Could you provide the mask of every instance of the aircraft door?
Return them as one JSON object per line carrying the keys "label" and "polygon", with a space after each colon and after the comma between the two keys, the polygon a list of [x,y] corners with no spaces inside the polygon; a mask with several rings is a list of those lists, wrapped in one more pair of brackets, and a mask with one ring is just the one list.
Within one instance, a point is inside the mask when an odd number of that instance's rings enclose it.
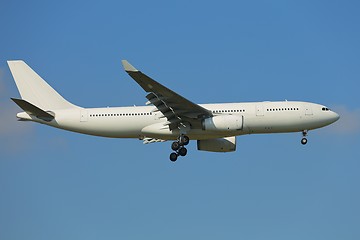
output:
{"label": "aircraft door", "polygon": [[256,105],[256,116],[264,116],[264,109],[262,104],[258,105]]}
{"label": "aircraft door", "polygon": [[88,120],[88,111],[86,109],[82,109],[80,112],[80,122],[87,122]]}
{"label": "aircraft door", "polygon": [[153,112],[152,115],[153,113],[154,120],[159,120],[161,116],[162,115],[158,112]]}
{"label": "aircraft door", "polygon": [[310,105],[306,105],[305,108],[305,115],[308,116],[313,115],[312,109]]}

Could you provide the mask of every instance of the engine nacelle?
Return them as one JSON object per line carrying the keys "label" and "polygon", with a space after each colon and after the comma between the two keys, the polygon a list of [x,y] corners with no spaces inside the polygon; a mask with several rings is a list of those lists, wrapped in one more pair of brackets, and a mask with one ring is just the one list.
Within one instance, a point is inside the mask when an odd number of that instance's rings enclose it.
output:
{"label": "engine nacelle", "polygon": [[214,116],[210,118],[204,119],[202,123],[202,128],[203,130],[216,131],[230,131],[241,130],[243,127],[243,116],[241,115],[220,115],[218,116]]}
{"label": "engine nacelle", "polygon": [[234,136],[232,137],[220,138],[204,140],[198,140],[197,142],[197,146],[198,150],[204,151],[217,152],[232,152],[236,150],[236,137]]}

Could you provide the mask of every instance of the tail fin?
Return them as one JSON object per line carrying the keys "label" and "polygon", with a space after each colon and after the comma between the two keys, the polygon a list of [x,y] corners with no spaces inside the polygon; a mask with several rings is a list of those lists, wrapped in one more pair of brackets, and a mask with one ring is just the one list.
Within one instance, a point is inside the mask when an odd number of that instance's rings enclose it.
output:
{"label": "tail fin", "polygon": [[72,108],[77,107],[66,100],[58,93],[46,82],[33,70],[23,61],[19,60],[14,61],[8,61],[8,64],[18,89],[22,98],[32,104],[42,109],[47,110],[52,110]]}

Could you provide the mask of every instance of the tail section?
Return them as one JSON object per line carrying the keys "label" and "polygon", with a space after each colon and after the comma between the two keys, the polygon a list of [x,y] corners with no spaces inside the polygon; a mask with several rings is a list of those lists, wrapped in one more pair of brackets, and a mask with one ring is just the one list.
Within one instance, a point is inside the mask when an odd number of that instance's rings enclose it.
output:
{"label": "tail section", "polygon": [[8,64],[22,99],[35,106],[46,111],[51,110],[74,108],[78,107],[65,100],[59,93],[58,93],[46,82],[33,70],[23,61],[19,60],[14,61],[8,61]]}

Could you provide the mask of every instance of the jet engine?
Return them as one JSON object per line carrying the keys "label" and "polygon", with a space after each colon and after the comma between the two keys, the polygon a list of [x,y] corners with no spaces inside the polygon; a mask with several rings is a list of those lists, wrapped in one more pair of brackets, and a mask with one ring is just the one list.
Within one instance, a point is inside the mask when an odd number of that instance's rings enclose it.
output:
{"label": "jet engine", "polygon": [[234,136],[232,137],[221,138],[202,140],[198,140],[197,142],[197,146],[198,150],[204,151],[215,152],[232,152],[236,150],[236,137]]}
{"label": "jet engine", "polygon": [[202,128],[203,130],[216,131],[230,131],[241,130],[243,127],[243,116],[241,115],[220,115],[218,116],[214,116],[210,118],[204,119],[202,123]]}

